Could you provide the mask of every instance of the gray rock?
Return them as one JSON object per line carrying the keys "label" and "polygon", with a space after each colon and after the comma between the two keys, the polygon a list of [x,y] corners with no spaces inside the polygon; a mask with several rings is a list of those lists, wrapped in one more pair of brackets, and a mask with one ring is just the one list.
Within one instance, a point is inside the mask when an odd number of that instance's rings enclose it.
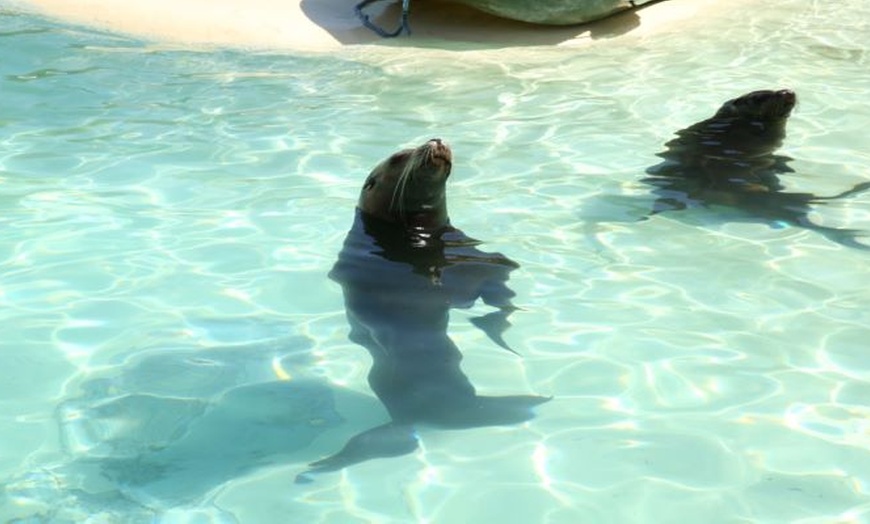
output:
{"label": "gray rock", "polygon": [[626,0],[454,0],[457,2],[491,14],[505,18],[532,23],[552,25],[569,25],[595,21],[642,4],[649,3],[654,0],[637,0],[633,2]]}

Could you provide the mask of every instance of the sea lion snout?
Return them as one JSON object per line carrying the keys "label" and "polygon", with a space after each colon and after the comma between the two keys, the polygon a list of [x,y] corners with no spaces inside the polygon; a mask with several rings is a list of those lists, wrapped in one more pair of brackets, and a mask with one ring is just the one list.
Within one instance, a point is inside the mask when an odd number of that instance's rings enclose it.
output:
{"label": "sea lion snout", "polygon": [[794,91],[787,89],[784,89],[777,91],[777,95],[783,98],[783,100],[792,104],[796,103],[796,95]]}
{"label": "sea lion snout", "polygon": [[423,147],[426,148],[428,158],[431,159],[432,164],[452,164],[452,151],[449,145],[440,138],[431,138],[425,143]]}
{"label": "sea lion snout", "polygon": [[795,106],[797,101],[796,93],[794,91],[787,89],[783,89],[776,92],[777,99],[779,100],[779,114],[783,117],[787,117]]}

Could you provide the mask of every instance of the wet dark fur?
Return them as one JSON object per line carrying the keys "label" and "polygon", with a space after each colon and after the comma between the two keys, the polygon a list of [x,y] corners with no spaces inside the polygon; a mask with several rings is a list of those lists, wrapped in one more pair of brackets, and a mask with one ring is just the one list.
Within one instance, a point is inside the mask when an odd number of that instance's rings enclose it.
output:
{"label": "wet dark fur", "polygon": [[720,205],[741,209],[751,216],[777,223],[785,223],[817,231],[833,241],[850,247],[866,249],[870,247],[857,241],[858,231],[822,226],[811,222],[808,217],[812,205],[853,195],[870,188],[870,182],[859,184],[844,192],[833,196],[823,197],[808,193],[785,192],[778,175],[794,172],[787,164],[789,157],[774,154],[785,138],[787,120],[796,102],[796,95],[788,90],[773,91],[765,90],[750,93],[726,102],[713,117],[697,123],[676,133],[677,137],[666,144],[667,149],[658,155],[666,161],[647,170],[649,177],[642,180],[657,187],[655,192],[659,197],[655,204],[653,213],[699,206]]}
{"label": "wet dark fur", "polygon": [[[400,161],[380,164],[365,182],[354,222],[329,277],[342,286],[351,340],[367,349],[372,357],[369,384],[390,415],[391,421],[352,437],[340,452],[312,464],[310,470],[297,477],[300,482],[309,481],[311,473],[337,470],[368,459],[409,453],[417,448],[415,428],[421,425],[455,429],[519,423],[533,417],[532,407],[549,399],[536,396],[481,397],[460,367],[462,355],[447,333],[450,308],[469,308],[479,299],[497,310],[475,322],[495,341],[504,346],[500,333],[508,326],[507,315],[515,309],[510,300],[515,295],[507,286],[509,273],[519,266],[502,254],[479,251],[479,243],[450,225],[443,196],[449,169],[434,172],[424,165],[425,180],[405,181],[406,188],[415,188],[408,198],[431,195],[397,215],[371,206],[373,201],[382,206],[391,200],[382,195],[373,200],[366,193],[372,183],[386,183],[411,155],[400,151]],[[378,212],[377,217],[363,209]]]}

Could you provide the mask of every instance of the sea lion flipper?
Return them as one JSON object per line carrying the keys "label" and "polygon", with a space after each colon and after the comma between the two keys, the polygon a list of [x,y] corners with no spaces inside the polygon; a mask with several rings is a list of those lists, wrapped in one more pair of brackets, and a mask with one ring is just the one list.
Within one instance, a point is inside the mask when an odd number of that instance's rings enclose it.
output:
{"label": "sea lion flipper", "polygon": [[828,227],[808,222],[801,224],[801,226],[819,233],[828,239],[834,242],[844,246],[866,251],[870,249],[870,244],[866,244],[859,241],[858,238],[867,235],[862,230]]}
{"label": "sea lion flipper", "polygon": [[519,356],[521,356],[515,350],[510,347],[504,339],[503,335],[511,325],[508,319],[509,315],[514,309],[500,309],[485,315],[471,318],[471,323],[481,330],[495,343],[499,346]]}
{"label": "sea lion flipper", "polygon": [[339,452],[318,461],[309,464],[309,469],[297,475],[295,482],[299,484],[309,483],[313,481],[311,475],[325,472],[336,471],[352,465],[372,459],[398,456],[411,453],[418,448],[418,439],[414,428],[407,424],[391,422],[365,431],[352,437]]}
{"label": "sea lion flipper", "polygon": [[848,190],[832,196],[822,197],[815,197],[814,200],[832,200],[854,196],[862,193],[870,189],[870,181],[868,181],[857,184]]}
{"label": "sea lion flipper", "polygon": [[689,199],[688,195],[681,198],[669,197],[663,197],[659,198],[654,202],[652,210],[645,218],[664,212],[671,211],[679,211],[687,209],[688,205],[687,202]]}

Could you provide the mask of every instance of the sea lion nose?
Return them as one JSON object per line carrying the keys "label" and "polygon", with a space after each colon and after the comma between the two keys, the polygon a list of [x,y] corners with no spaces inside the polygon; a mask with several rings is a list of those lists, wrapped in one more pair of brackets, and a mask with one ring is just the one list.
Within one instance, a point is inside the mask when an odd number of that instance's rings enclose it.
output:
{"label": "sea lion nose", "polygon": [[438,146],[442,145],[442,139],[438,138],[432,138],[428,141],[430,142],[434,142],[436,146],[437,144]]}
{"label": "sea lion nose", "polygon": [[796,100],[796,95],[794,91],[788,89],[779,90],[777,94],[781,96],[787,100],[792,101]]}

